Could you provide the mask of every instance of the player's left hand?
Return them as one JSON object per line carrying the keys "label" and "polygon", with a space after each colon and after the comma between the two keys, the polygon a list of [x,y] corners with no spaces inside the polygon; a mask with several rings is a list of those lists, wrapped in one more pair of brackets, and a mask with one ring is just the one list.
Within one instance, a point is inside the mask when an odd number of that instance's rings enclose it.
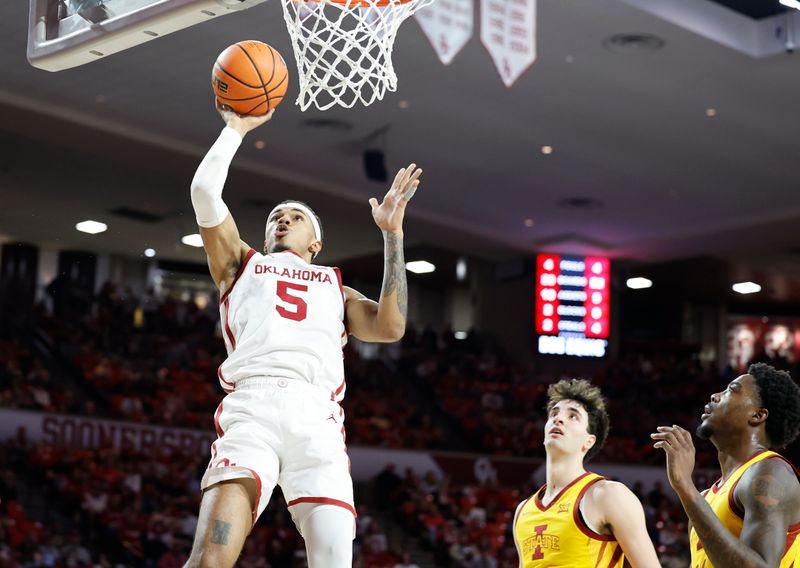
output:
{"label": "player's left hand", "polygon": [[412,163],[408,167],[399,170],[391,187],[380,204],[376,198],[371,198],[369,202],[375,222],[382,231],[392,233],[402,233],[402,224],[406,205],[417,189],[422,171]]}
{"label": "player's left hand", "polygon": [[653,448],[663,449],[666,454],[666,464],[668,477],[670,484],[676,492],[688,489],[693,486],[692,475],[695,463],[695,449],[690,432],[674,424],[673,426],[661,426],[657,428],[657,432],[651,434],[651,438],[656,441]]}

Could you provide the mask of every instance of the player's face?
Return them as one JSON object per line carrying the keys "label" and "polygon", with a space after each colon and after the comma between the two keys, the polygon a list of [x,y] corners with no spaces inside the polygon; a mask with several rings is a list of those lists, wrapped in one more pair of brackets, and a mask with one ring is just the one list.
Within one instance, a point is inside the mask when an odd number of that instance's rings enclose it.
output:
{"label": "player's face", "polygon": [[582,404],[574,400],[566,399],[557,403],[549,412],[544,433],[544,445],[548,452],[555,450],[571,454],[578,453],[585,454],[591,447],[596,439],[594,435],[588,433],[588,415]]}
{"label": "player's face", "polygon": [[733,429],[737,429],[744,426],[757,409],[760,398],[758,395],[755,380],[751,375],[745,374],[732,381],[724,391],[713,394],[709,402],[704,408],[701,417],[701,423],[697,430],[697,434],[700,438],[708,439],[716,433]]}
{"label": "player's face", "polygon": [[319,243],[316,252],[321,248],[321,244],[316,238],[313,225],[303,211],[288,208],[277,210],[269,220],[266,231],[267,239],[266,248],[269,253],[291,250],[303,255],[314,247],[314,242]]}

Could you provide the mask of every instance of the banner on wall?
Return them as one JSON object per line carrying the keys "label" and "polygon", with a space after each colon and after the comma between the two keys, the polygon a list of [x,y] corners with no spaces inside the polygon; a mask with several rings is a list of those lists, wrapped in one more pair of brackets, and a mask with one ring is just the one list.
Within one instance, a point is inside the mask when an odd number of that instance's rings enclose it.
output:
{"label": "banner on wall", "polygon": [[[210,457],[210,445],[217,437],[213,431],[174,428],[67,415],[34,412],[0,408],[0,441],[16,438],[23,428],[28,442],[84,449],[111,447],[123,450],[138,450],[154,455],[164,450],[177,449]],[[396,474],[402,477],[410,470],[421,477],[431,473],[437,478],[447,477],[451,483],[493,487],[516,487],[520,489],[544,482],[544,460],[540,459],[437,451],[425,451],[364,447],[348,447],[352,465],[352,475],[355,482],[369,481],[392,464]],[[593,464],[592,470],[623,482],[631,486],[639,481],[647,491],[658,481],[666,486],[665,468],[648,466]],[[703,473],[705,481],[715,479],[716,472],[698,472],[694,474]]]}
{"label": "banner on wall", "polygon": [[797,363],[800,359],[800,319],[790,318],[764,318],[744,316],[733,316],[728,319],[727,344],[727,360],[732,369],[740,373],[744,372],[749,362],[764,360],[780,361],[791,364]]}

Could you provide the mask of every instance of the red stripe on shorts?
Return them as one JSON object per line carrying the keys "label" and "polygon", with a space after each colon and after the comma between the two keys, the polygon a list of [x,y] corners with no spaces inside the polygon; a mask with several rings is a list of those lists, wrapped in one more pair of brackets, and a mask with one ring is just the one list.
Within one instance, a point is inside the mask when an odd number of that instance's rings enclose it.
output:
{"label": "red stripe on shorts", "polygon": [[219,418],[221,414],[223,407],[223,401],[221,401],[216,410],[214,416],[214,423],[216,432],[218,437],[220,438],[224,436],[224,431],[223,431],[219,422]]}
{"label": "red stripe on shorts", "polygon": [[260,500],[261,500],[262,487],[262,483],[260,477],[256,472],[256,471],[250,468],[245,468],[251,473],[256,482],[256,499],[254,509],[252,513],[253,517],[253,527],[255,524],[257,519]]}
{"label": "red stripe on shorts", "polygon": [[303,497],[290,501],[287,505],[288,508],[294,505],[304,503],[327,504],[338,506],[346,509],[351,512],[357,518],[357,514],[353,506],[346,502],[334,499],[322,497]]}

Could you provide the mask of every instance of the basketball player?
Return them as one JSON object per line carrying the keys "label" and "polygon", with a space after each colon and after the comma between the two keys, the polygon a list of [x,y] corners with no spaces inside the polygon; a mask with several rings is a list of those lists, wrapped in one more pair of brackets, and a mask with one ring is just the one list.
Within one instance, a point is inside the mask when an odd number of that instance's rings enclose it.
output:
{"label": "basketball player", "polygon": [[644,512],[638,499],[626,486],[585,470],[584,464],[600,450],[607,436],[609,420],[600,390],[585,380],[572,379],[552,384],[548,390],[548,419],[545,426],[546,484],[517,507],[513,523],[514,538],[520,560],[519,568],[557,567],[570,568],[621,568],[626,559],[635,568],[655,568],[660,566],[654,549],[646,530]]}
{"label": "basketball player", "polygon": [[701,495],[692,482],[695,450],[690,433],[678,426],[660,427],[651,436],[656,442],[653,447],[665,450],[668,477],[690,520],[691,564],[693,568],[766,567],[797,568],[800,564],[800,474],[787,460],[772,450],[782,448],[791,443],[800,433],[800,389],[789,374],[759,362],[750,366],[746,374],[734,379],[723,392],[713,394],[704,409],[697,432],[698,437],[710,440],[717,450],[722,477]]}
{"label": "basketball player", "polygon": [[255,521],[263,511],[276,484],[281,486],[293,519],[306,544],[310,568],[349,568],[352,564],[352,540],[355,534],[353,491],[344,439],[344,414],[340,405],[345,389],[342,348],[348,332],[366,342],[392,342],[401,338],[405,330],[407,300],[402,223],[406,205],[418,186],[421,172],[414,164],[400,170],[382,203],[370,198],[373,218],[384,237],[385,265],[380,302],[375,302],[342,285],[339,269],[311,264],[324,245],[321,223],[310,207],[298,201],[281,202],[268,214],[263,255],[242,242],[236,225],[221,196],[229,165],[245,134],[271,119],[272,113],[262,117],[246,117],[218,108],[226,126],[198,168],[191,186],[191,196],[213,279],[220,291],[221,324],[228,356],[218,370],[219,381],[228,393],[214,415],[218,438],[211,447],[211,461],[201,483],[203,495],[193,549],[187,565],[220,568],[233,566]]}

